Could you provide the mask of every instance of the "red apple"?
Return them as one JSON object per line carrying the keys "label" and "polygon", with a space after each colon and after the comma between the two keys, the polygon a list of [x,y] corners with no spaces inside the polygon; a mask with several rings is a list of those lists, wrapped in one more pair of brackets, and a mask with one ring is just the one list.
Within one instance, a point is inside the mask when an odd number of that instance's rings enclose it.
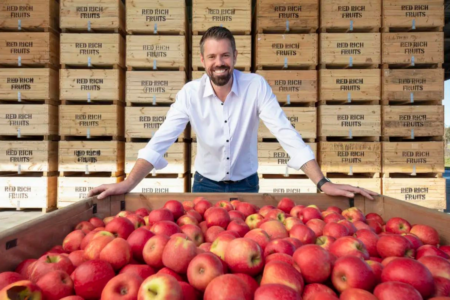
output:
{"label": "red apple", "polygon": [[266,205],[262,207],[261,207],[258,213],[264,217],[266,216],[268,212],[269,212],[273,209],[275,209],[275,207],[271,205]]}
{"label": "red apple", "polygon": [[323,235],[323,231],[326,224],[325,222],[319,219],[311,219],[313,220],[309,220],[305,225],[308,227],[314,232],[316,237],[318,236],[322,236]]}
{"label": "red apple", "polygon": [[346,220],[340,220],[336,223],[344,225],[348,230],[350,236],[352,236],[357,230],[353,223],[348,220],[344,219]]}
{"label": "red apple", "polygon": [[435,287],[435,292],[433,296],[435,297],[438,296],[446,297],[450,297],[450,281],[449,279],[437,276],[438,277],[434,277]]}
{"label": "red apple", "polygon": [[350,288],[346,290],[340,295],[340,300],[378,300],[373,294],[365,290],[361,289],[354,288]]}
{"label": "red apple", "polygon": [[5,287],[13,283],[18,281],[25,280],[24,276],[16,272],[4,272],[0,273],[0,290],[1,290]]}
{"label": "red apple", "polygon": [[203,216],[207,209],[211,207],[212,207],[212,205],[209,201],[203,200],[200,201],[194,205],[194,210],[195,210],[202,216]]}
{"label": "red apple", "polygon": [[114,240],[114,237],[105,235],[105,236],[101,235],[97,235],[99,236],[94,237],[86,247],[84,251],[84,255],[86,259],[90,260],[95,259],[99,259],[100,254],[101,252],[106,246],[107,245]]}
{"label": "red apple", "polygon": [[162,254],[164,249],[170,238],[168,236],[160,234],[156,234],[156,235],[149,239],[146,243],[143,249],[143,258],[146,264],[156,269],[162,268],[164,265],[162,262]]}
{"label": "red apple", "polygon": [[285,212],[286,213],[290,213],[290,212],[295,205],[294,201],[292,199],[285,197],[278,202],[277,208]]}
{"label": "red apple", "polygon": [[271,300],[275,299],[290,300],[301,300],[300,294],[290,287],[280,284],[266,284],[268,285],[261,286],[257,289],[254,296],[254,300]]}
{"label": "red apple", "polygon": [[184,208],[181,202],[180,202],[176,200],[169,200],[164,204],[163,208],[165,208],[171,211],[174,218],[176,220],[184,214]]}
{"label": "red apple", "polygon": [[44,275],[52,271],[58,270],[66,272],[67,274],[71,274],[75,268],[69,258],[61,254],[56,254],[50,253],[39,258],[31,269],[29,269],[29,278],[32,282],[36,282]]}
{"label": "red apple", "polygon": [[411,285],[400,282],[387,282],[380,284],[375,288],[374,292],[374,296],[376,296],[378,300],[423,300],[421,294],[413,287]]}
{"label": "red apple", "polygon": [[250,231],[250,229],[248,225],[243,221],[239,220],[233,220],[228,224],[227,229],[229,231],[235,231],[240,235],[238,236],[243,237],[246,233]]}
{"label": "red apple", "polygon": [[87,221],[82,221],[75,226],[75,230],[81,230],[86,233],[87,233],[95,229],[95,226],[89,222]]}
{"label": "red apple", "polygon": [[105,225],[105,228],[107,224],[115,218],[115,216],[107,216],[109,217],[105,217],[103,220],[103,221]]}
{"label": "red apple", "polygon": [[396,217],[389,219],[387,223],[386,224],[386,232],[394,233],[399,234],[406,233],[410,232],[411,228],[411,226],[409,222],[402,218]]}
{"label": "red apple", "polygon": [[197,220],[198,223],[202,222],[203,218],[202,217],[197,211],[193,210],[190,210],[186,212],[186,215],[193,217]]}
{"label": "red apple", "polygon": [[450,257],[450,246],[440,246],[439,249],[440,250],[442,251]]}
{"label": "red apple", "polygon": [[145,226],[146,224],[145,220],[141,217],[135,214],[131,214],[125,217],[133,224],[135,229]]}
{"label": "red apple", "polygon": [[206,199],[205,198],[200,196],[201,197],[195,197],[197,198],[193,199],[193,203],[194,205],[203,200],[206,201]]}
{"label": "red apple", "polygon": [[437,231],[433,228],[430,226],[418,224],[419,225],[414,225],[409,232],[415,235],[420,239],[423,244],[428,245],[432,245],[437,246],[439,243],[439,235]]}
{"label": "red apple", "polygon": [[417,249],[416,258],[416,259],[420,259],[421,257],[428,256],[439,256],[446,259],[449,259],[449,256],[444,252],[438,248],[432,245],[423,245]]}
{"label": "red apple", "polygon": [[261,272],[264,267],[264,259],[262,251],[258,244],[252,240],[247,238],[238,238],[230,242],[227,247],[225,253],[225,257],[224,261],[228,264],[228,266],[233,273],[244,273],[253,276]]}
{"label": "red apple", "polygon": [[46,300],[58,300],[64,297],[72,295],[74,287],[73,282],[69,275],[65,272],[61,271],[52,271],[42,276],[35,284],[41,289],[42,293]]}
{"label": "red apple", "polygon": [[285,227],[288,232],[290,232],[290,231],[294,225],[299,224],[304,224],[301,220],[295,217],[287,217],[284,222]]}
{"label": "red apple", "polygon": [[[271,220],[259,225],[259,228],[264,230],[269,236],[271,239],[284,238],[288,237],[288,233],[285,227],[280,221],[276,220]],[[305,226],[303,225],[295,225],[298,226]]]}
{"label": "red apple", "polygon": [[331,222],[331,223],[326,224],[323,230],[323,235],[335,238],[336,239],[340,238],[341,237],[348,236],[349,234],[349,232],[346,226],[343,225],[335,222]]}
{"label": "red apple", "polygon": [[186,212],[190,210],[193,210],[194,208],[194,202],[192,201],[185,201],[182,203],[184,208]]}
{"label": "red apple", "polygon": [[131,233],[127,239],[127,241],[130,246],[132,253],[134,259],[140,262],[143,262],[143,249],[146,243],[150,238],[154,236],[154,234],[150,231],[144,228],[139,228],[137,229]]}
{"label": "red apple", "polygon": [[28,299],[32,300],[36,299],[38,300],[43,299],[43,295],[39,287],[32,282],[27,280],[20,280],[22,281],[17,281],[6,286],[0,291],[0,299],[10,300],[21,299]]}
{"label": "red apple", "polygon": [[372,270],[368,264],[364,261],[357,257],[347,256],[338,259],[335,263],[333,268],[331,277],[334,287],[341,293],[346,290],[350,288],[356,288],[371,291],[375,285],[375,276]]}
{"label": "red apple", "polygon": [[334,237],[326,236],[321,236],[317,238],[315,244],[319,246],[328,251],[330,250],[331,246],[336,240]]}
{"label": "red apple", "polygon": [[175,278],[169,275],[165,274],[156,274],[149,277],[143,281],[139,288],[137,300],[163,299],[166,300],[183,300],[183,295],[181,286]]}
{"label": "red apple", "polygon": [[257,228],[258,223],[264,219],[265,218],[261,215],[257,213],[250,215],[245,219],[245,222],[250,229],[253,229]]}
{"label": "red apple", "polygon": [[71,276],[73,280],[76,295],[83,297],[85,299],[98,299],[101,297],[101,293],[103,289],[106,285],[115,275],[114,271],[111,265],[107,262],[99,260],[92,260],[85,262],[75,269]]}
{"label": "red apple", "polygon": [[119,274],[124,274],[126,273],[135,275],[143,279],[143,280],[152,275],[156,273],[155,272],[153,268],[147,265],[141,264],[129,264],[120,270]]}
{"label": "red apple", "polygon": [[255,293],[259,286],[258,282],[252,277],[246,274],[242,273],[236,273],[232,275],[234,275],[241,279],[244,283],[246,287],[250,290],[250,294],[253,295]]}
{"label": "red apple", "polygon": [[409,257],[413,258],[415,253],[410,242],[404,237],[400,235],[385,235],[380,237],[377,243],[377,250],[379,255],[383,258],[395,256],[398,257]]}
{"label": "red apple", "polygon": [[326,214],[325,215],[325,211],[323,214],[323,219],[326,224],[334,222],[337,222],[341,220],[345,220],[345,219],[342,215],[335,212],[330,212]]}
{"label": "red apple", "polygon": [[74,295],[66,297],[59,299],[62,300],[84,300],[82,297]]}
{"label": "red apple", "polygon": [[289,233],[290,238],[291,237],[296,238],[302,242],[304,244],[311,244],[315,243],[316,236],[315,236],[314,232],[310,228],[305,225],[297,224],[298,225],[294,225]]}
{"label": "red apple", "polygon": [[405,283],[409,284],[415,288],[425,299],[433,295],[434,291],[434,280],[432,275],[430,271],[422,264],[412,259],[406,258],[399,258],[392,261],[384,267],[381,277],[382,282],[396,281]]}
{"label": "red apple", "polygon": [[144,217],[149,215],[150,211],[149,209],[143,207],[138,209],[134,212],[135,214],[140,216],[140,217],[144,218]]}
{"label": "red apple", "polygon": [[370,260],[368,260],[365,262],[369,265],[373,272],[375,276],[376,285],[377,283],[378,285],[381,281],[381,275],[384,268],[384,266],[379,262],[374,261]]}
{"label": "red apple", "polygon": [[155,223],[161,221],[174,221],[174,216],[172,212],[169,209],[165,208],[160,208],[162,209],[157,209],[150,212],[148,218],[148,222]]}
{"label": "red apple", "polygon": [[354,256],[363,259],[368,259],[369,255],[367,250],[363,243],[359,240],[353,237],[347,236],[349,237],[343,237],[338,239],[332,244],[330,248],[330,252],[338,258],[346,256]]}
{"label": "red apple", "polygon": [[214,206],[215,207],[219,207],[224,209],[229,212],[229,211],[234,210],[234,208],[231,204],[231,203],[225,200],[220,200],[222,201],[218,201]]}
{"label": "red apple", "polygon": [[354,236],[362,242],[365,246],[370,256],[377,257],[379,256],[377,249],[377,243],[379,239],[378,235],[374,232],[371,230],[365,229],[361,229],[356,232]]}
{"label": "red apple", "polygon": [[318,245],[305,245],[296,250],[293,256],[296,268],[300,270],[304,279],[308,283],[322,283],[326,281],[330,276],[332,268],[332,265],[329,253]]}
{"label": "red apple", "polygon": [[301,294],[304,286],[304,282],[302,276],[293,266],[281,261],[273,261],[265,265],[263,275],[261,281],[261,286],[273,284],[281,284],[289,287],[293,289],[298,293]]}
{"label": "red apple", "polygon": [[252,214],[257,213],[257,212],[253,206],[250,203],[242,202],[237,205],[236,210],[239,211],[244,214],[245,217],[247,217]]}
{"label": "red apple", "polygon": [[224,228],[223,228],[219,226],[212,226],[206,230],[205,237],[205,241],[208,242],[212,243],[217,238],[220,233],[225,231]]}
{"label": "red apple", "polygon": [[225,252],[228,245],[232,240],[236,239],[237,238],[233,236],[228,234],[224,234],[216,238],[216,240],[211,244],[210,251],[219,257],[223,260],[224,260],[225,256]]}
{"label": "red apple", "polygon": [[205,251],[206,252],[210,252],[210,249],[212,245],[212,243],[203,243],[197,247]]}
{"label": "red apple", "polygon": [[212,280],[208,285],[205,291],[203,299],[206,300],[249,300],[253,299],[253,295],[251,293],[249,288],[245,285],[244,281],[237,276],[232,274],[226,274],[217,277]]}
{"label": "red apple", "polygon": [[296,250],[293,244],[283,239],[277,239],[269,242],[265,248],[264,252],[264,256],[265,258],[270,255],[276,253],[283,253],[292,256]]}
{"label": "red apple", "polygon": [[176,279],[179,282],[184,281],[184,279],[181,275],[174,271],[166,267],[165,267],[161,269],[155,274],[164,274],[169,275]]}
{"label": "red apple", "polygon": [[185,282],[179,282],[180,286],[182,290],[183,298],[183,300],[197,300],[199,297],[199,292],[193,287],[189,284]]}
{"label": "red apple", "polygon": [[110,232],[114,234],[117,237],[124,238],[122,239],[127,239],[130,234],[135,230],[135,227],[131,221],[126,218],[120,217],[116,217],[106,225],[105,229]]}
{"label": "red apple", "polygon": [[181,226],[189,224],[194,225],[198,225],[198,221],[194,216],[185,214],[187,215],[182,215],[177,221],[177,225],[181,227]]}
{"label": "red apple", "polygon": [[443,258],[438,256],[424,256],[417,260],[421,263],[429,270],[434,277],[442,277],[450,280],[450,264],[449,260]]}
{"label": "red apple", "polygon": [[125,273],[127,274],[120,274],[110,280],[104,288],[101,295],[101,300],[133,300],[137,299],[138,290],[143,280],[141,277],[131,274]]}
{"label": "red apple", "polygon": [[413,250],[414,248],[415,252],[419,247],[423,246],[423,244],[418,237],[413,234],[409,233],[405,233],[407,234],[402,234],[411,244]]}
{"label": "red apple", "polygon": [[185,226],[180,227],[181,231],[187,235],[197,246],[201,245],[204,241],[204,239],[203,234],[201,230],[198,226],[190,224],[183,225]]}
{"label": "red apple", "polygon": [[383,259],[381,263],[383,266],[384,267],[391,262],[396,259],[400,257],[387,257]]}
{"label": "red apple", "polygon": [[336,213],[340,214],[342,213],[342,209],[336,206],[331,206],[327,208],[326,211],[336,212]]}
{"label": "red apple", "polygon": [[366,220],[365,216],[362,212],[361,210],[356,207],[352,207],[343,211],[342,214],[344,217],[346,219],[351,222],[354,222],[360,220],[360,221],[364,221]]}
{"label": "red apple", "polygon": [[28,267],[33,263],[37,261],[37,259],[26,259],[23,261],[16,267],[15,272],[19,273],[23,278],[29,278],[27,277],[28,271]]}
{"label": "red apple", "polygon": [[305,224],[310,220],[314,219],[318,219],[322,220],[323,218],[321,212],[317,209],[313,207],[305,207],[301,212],[301,218],[300,218]]}
{"label": "red apple", "polygon": [[239,219],[244,221],[246,220],[246,216],[242,213],[240,211],[234,210],[230,210],[232,211],[229,211],[230,220],[232,220]]}
{"label": "red apple", "polygon": [[303,243],[299,240],[295,238],[291,237],[286,238],[282,239],[289,242],[294,246],[295,250],[301,247],[302,245],[303,247]]}
{"label": "red apple", "polygon": [[154,223],[151,229],[152,232],[156,234],[163,234],[169,236],[170,236],[176,233],[180,233],[181,231],[178,225],[175,223],[171,221],[159,221],[155,223]]}
{"label": "red apple", "polygon": [[378,234],[382,232],[383,230],[382,225],[377,221],[373,219],[369,219],[371,220],[365,220],[367,221],[367,225],[376,233]]}
{"label": "red apple", "polygon": [[178,237],[172,237],[166,245],[163,251],[162,257],[162,261],[165,267],[167,267],[178,273],[186,273],[190,262],[196,255],[196,246],[193,241],[188,240]]}
{"label": "red apple", "polygon": [[374,220],[381,224],[382,225],[384,225],[385,224],[383,218],[379,215],[376,213],[368,213],[366,216],[366,220]]}
{"label": "red apple", "polygon": [[244,237],[250,239],[254,241],[259,245],[263,252],[265,249],[267,245],[270,241],[270,237],[269,236],[263,229],[257,228],[248,232]]}
{"label": "red apple", "polygon": [[[332,289],[325,285],[317,283],[313,283],[311,284],[307,284],[304,288],[303,294],[302,295],[302,299],[305,300],[310,300],[319,299],[315,296],[318,294],[324,294],[324,293],[328,294],[337,298],[336,294]],[[321,299],[323,298],[318,298]]]}
{"label": "red apple", "polygon": [[189,283],[195,288],[200,291],[204,291],[210,282],[215,278],[219,276],[224,274],[222,264],[219,258],[211,253],[204,253],[196,256],[191,262],[188,267],[187,271],[187,275]]}
{"label": "red apple", "polygon": [[126,240],[119,237],[120,238],[116,238],[105,246],[100,252],[99,259],[110,263],[114,270],[119,270],[129,263],[130,263],[132,256],[131,248]]}
{"label": "red apple", "polygon": [[82,264],[84,262],[88,260],[84,253],[84,250],[76,250],[69,254],[69,258],[75,268]]}
{"label": "red apple", "polygon": [[86,235],[84,231],[80,230],[76,230],[71,232],[64,238],[62,245],[64,250],[70,252],[77,251],[75,250],[80,250],[81,243],[83,239]]}
{"label": "red apple", "polygon": [[274,261],[281,261],[287,263],[291,265],[294,265],[294,262],[293,257],[284,253],[275,253],[270,255],[265,258],[265,264],[267,265],[269,262]]}

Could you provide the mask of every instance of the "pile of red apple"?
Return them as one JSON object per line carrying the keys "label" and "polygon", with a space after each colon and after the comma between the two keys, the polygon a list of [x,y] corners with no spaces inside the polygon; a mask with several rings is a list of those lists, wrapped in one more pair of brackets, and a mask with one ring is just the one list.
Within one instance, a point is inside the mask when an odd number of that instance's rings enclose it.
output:
{"label": "pile of red apple", "polygon": [[81,300],[141,300],[154,299],[177,300],[301,300],[418,300],[423,299],[450,300],[450,246],[440,246],[438,233],[433,227],[419,224],[413,226],[401,218],[392,218],[386,222],[376,213],[363,214],[358,208],[340,209],[334,206],[321,211],[314,205],[307,206],[297,205],[289,198],[282,198],[277,207],[269,206],[259,207],[239,200],[221,201],[214,205],[201,196],[192,201],[168,201],[163,208],[150,211],[143,207],[134,212],[122,211],[118,215],[101,219],[95,218],[79,223],[74,230],[65,237],[62,246],[56,246],[39,258],[25,260],[12,272],[0,273],[0,299]]}

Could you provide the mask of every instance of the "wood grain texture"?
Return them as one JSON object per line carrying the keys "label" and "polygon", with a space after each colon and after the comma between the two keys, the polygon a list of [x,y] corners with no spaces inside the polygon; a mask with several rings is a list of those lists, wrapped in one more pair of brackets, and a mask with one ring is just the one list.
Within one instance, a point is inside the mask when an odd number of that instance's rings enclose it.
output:
{"label": "wood grain texture", "polygon": [[380,28],[381,24],[381,0],[321,0],[321,15],[320,28],[325,29],[346,29],[350,28],[350,21],[353,21],[353,30],[363,30],[373,28]]}
{"label": "wood grain texture", "polygon": [[49,28],[58,29],[59,27],[59,3],[55,0],[3,0],[0,9],[0,28],[7,30],[15,31],[18,30],[19,19],[22,30],[23,29],[34,30],[48,30]]}
{"label": "wood grain texture", "polygon": [[444,25],[444,0],[429,0],[425,1],[419,0],[399,0],[395,1],[383,0],[382,11],[382,26],[392,28],[411,28],[414,20],[416,28],[443,27]]}
{"label": "wood grain texture", "polygon": [[0,129],[1,135],[12,136],[17,136],[19,129],[22,136],[39,136],[58,135],[58,106],[44,104],[38,105],[31,105],[0,105]]}
{"label": "wood grain texture", "polygon": [[17,172],[20,166],[21,172],[54,172],[58,170],[58,143],[51,141],[2,141],[0,144],[0,172]]}

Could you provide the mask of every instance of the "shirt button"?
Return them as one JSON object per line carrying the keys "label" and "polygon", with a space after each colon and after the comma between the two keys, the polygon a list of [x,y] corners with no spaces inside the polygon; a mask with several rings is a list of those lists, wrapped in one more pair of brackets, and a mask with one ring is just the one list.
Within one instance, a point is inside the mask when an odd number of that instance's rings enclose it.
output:
{"label": "shirt button", "polygon": [[227,123],[227,120],[225,120],[225,123]]}
{"label": "shirt button", "polygon": [[226,140],[226,142],[229,142],[229,140]]}
{"label": "shirt button", "polygon": [[227,157],[227,160],[229,160],[229,157]]}
{"label": "shirt button", "polygon": [[224,104],[225,103],[221,103],[222,107]]}
{"label": "shirt button", "polygon": [[229,172],[226,173],[229,174]]}

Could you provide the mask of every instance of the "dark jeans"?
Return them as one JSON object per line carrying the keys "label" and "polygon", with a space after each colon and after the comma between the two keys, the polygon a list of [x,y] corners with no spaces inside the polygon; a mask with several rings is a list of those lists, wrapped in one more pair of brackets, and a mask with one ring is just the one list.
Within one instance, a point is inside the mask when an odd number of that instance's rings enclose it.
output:
{"label": "dark jeans", "polygon": [[194,175],[193,193],[259,193],[259,178],[257,173],[254,174],[246,178],[234,183],[219,182],[211,180],[207,178],[196,172]]}

